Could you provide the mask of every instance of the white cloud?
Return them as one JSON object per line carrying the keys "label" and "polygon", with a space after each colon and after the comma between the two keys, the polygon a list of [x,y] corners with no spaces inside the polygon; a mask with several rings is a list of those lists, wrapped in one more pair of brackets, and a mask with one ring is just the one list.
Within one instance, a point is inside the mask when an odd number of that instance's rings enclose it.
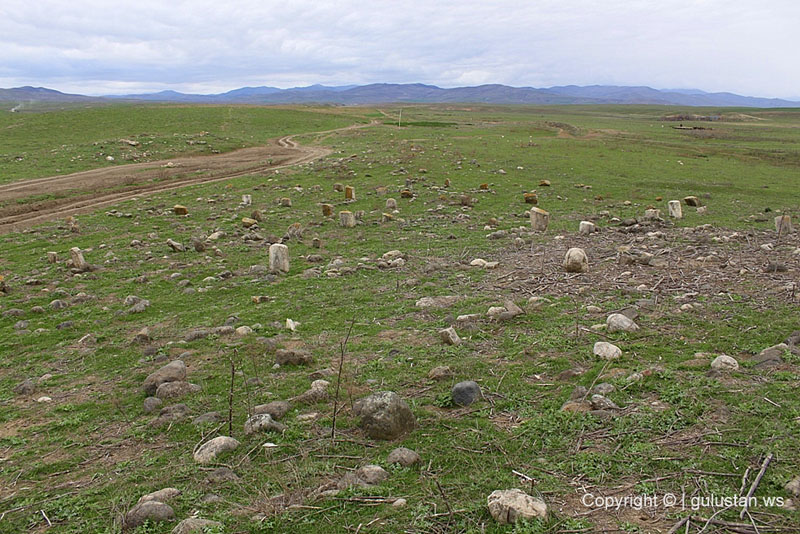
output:
{"label": "white cloud", "polygon": [[532,3],[513,0],[412,1],[298,0],[291,2],[245,0],[174,2],[143,0],[119,6],[98,0],[44,0],[36,1],[5,0],[0,7],[0,86],[31,84],[93,94],[111,93],[122,87],[150,90],[222,91],[245,85],[272,85],[284,87],[314,83],[422,82],[446,86],[492,83],[539,87],[569,84],[640,84],[658,87],[694,87],[715,91],[724,90],[762,96],[796,96],[800,91],[800,70],[793,68],[800,39],[794,25],[800,18],[800,3],[789,0],[756,3],[742,0],[594,0],[540,0]]}

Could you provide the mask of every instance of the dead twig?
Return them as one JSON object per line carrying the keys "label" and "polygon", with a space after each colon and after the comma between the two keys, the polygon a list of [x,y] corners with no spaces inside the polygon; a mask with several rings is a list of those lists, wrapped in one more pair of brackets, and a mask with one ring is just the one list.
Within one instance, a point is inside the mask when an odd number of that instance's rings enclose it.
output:
{"label": "dead twig", "polygon": [[740,519],[743,519],[745,514],[747,513],[749,501],[751,497],[752,497],[767,469],[774,456],[771,452],[765,459],[762,464],[760,470],[750,488],[746,497],[744,505],[742,510],[739,516]]}
{"label": "dead twig", "polygon": [[346,346],[355,323],[355,315],[351,320],[348,331],[344,340],[340,345],[340,358],[338,364],[338,368],[334,404],[332,420],[331,439],[335,444],[336,434],[336,421],[337,417],[342,373],[343,369],[346,352]]}

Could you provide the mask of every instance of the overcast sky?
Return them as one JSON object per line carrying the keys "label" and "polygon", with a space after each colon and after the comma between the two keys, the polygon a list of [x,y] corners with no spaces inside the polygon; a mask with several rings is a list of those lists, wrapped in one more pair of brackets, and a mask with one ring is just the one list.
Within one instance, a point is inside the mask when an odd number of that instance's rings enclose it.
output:
{"label": "overcast sky", "polygon": [[769,97],[800,97],[800,0],[397,0],[280,0],[137,0],[122,2],[95,0],[1,0],[0,5],[0,87],[32,85],[91,95],[158,91],[164,89],[203,93],[220,92],[244,86],[270,85],[283,88],[321,83],[328,85],[419,82],[449,87],[490,83],[539,87],[575,84],[646,85],[657,88],[693,88]]}

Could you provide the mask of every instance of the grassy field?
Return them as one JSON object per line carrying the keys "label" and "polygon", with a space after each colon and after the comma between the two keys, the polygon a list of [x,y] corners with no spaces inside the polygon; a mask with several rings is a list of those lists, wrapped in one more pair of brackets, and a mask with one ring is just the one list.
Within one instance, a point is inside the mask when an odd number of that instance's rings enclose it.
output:
{"label": "grassy field", "polygon": [[[117,217],[108,210],[78,217],[78,233],[61,220],[0,238],[0,272],[9,288],[0,303],[0,532],[120,532],[120,517],[144,494],[171,486],[183,492],[170,502],[179,520],[193,515],[222,522],[224,532],[513,532],[518,533],[665,532],[691,514],[685,532],[750,532],[737,524],[757,525],[760,532],[798,532],[799,512],[762,505],[740,519],[740,507],[688,506],[692,498],[736,495],[750,487],[768,455],[773,455],[754,496],[790,498],[784,484],[800,475],[800,355],[786,351],[777,366],[758,365],[754,355],[798,331],[798,234],[776,236],[773,216],[800,213],[800,110],[698,110],[646,107],[556,107],[404,106],[402,127],[395,126],[400,107],[303,109],[181,106],[114,106],[94,109],[0,115],[0,182],[78,171],[145,158],[226,151],[298,132],[297,142],[332,147],[331,157],[292,169],[193,187],[116,206],[133,217]],[[335,375],[326,401],[291,403],[283,433],[244,435],[243,426],[254,405],[295,398],[310,387],[313,370],[336,369],[350,326],[345,352],[335,441],[331,440]],[[173,402],[186,403],[190,417],[158,426],[143,410],[142,380],[175,357],[184,360],[199,392]],[[372,391],[395,391],[408,401],[417,419],[417,429],[394,442],[370,440],[360,429],[351,404]],[[516,487],[541,497],[550,507],[548,519],[499,526],[490,516],[485,499],[494,490]],[[231,391],[233,435],[242,445],[212,467],[228,466],[238,479],[221,481],[191,458],[194,447],[216,435],[227,435]],[[685,495],[686,506],[600,510],[581,501],[586,496]],[[575,413],[560,410],[577,387],[614,386],[607,396],[620,407],[607,413]],[[384,466],[390,476],[378,485],[318,496],[345,474],[368,463]],[[289,275],[266,275],[268,243],[281,238],[297,222],[303,234],[287,240],[291,263]],[[522,194],[533,190],[552,221],[546,233],[531,233]],[[638,314],[639,332],[612,333],[592,327],[619,309]],[[316,358],[312,366],[275,366],[275,347],[305,347]],[[483,396],[469,407],[453,407],[449,390],[462,380],[477,380]],[[584,247],[591,265],[589,274],[566,274],[560,265],[567,247]],[[343,228],[321,214],[320,202],[363,214],[357,228]],[[251,335],[213,335],[186,342],[187,331],[225,325],[253,327]],[[684,219],[668,220],[666,201],[699,196],[708,213],[684,206]],[[410,468],[387,464],[386,457],[398,445],[416,450],[423,460]],[[511,321],[490,320],[485,312],[511,299],[526,311]],[[96,271],[74,275],[66,265],[70,247],[80,247]],[[632,246],[668,260],[660,267],[626,262],[626,248]],[[608,362],[592,355],[596,341],[611,341],[623,350],[622,358]],[[620,226],[652,206],[661,209],[666,221]],[[401,268],[376,268],[382,254],[399,249],[407,260]],[[721,353],[738,359],[738,371],[710,371],[711,360]],[[664,116],[687,112],[721,116],[721,121],[666,121]],[[457,295],[446,308],[419,308],[419,298]],[[436,332],[453,324],[464,343],[445,346]],[[264,215],[255,236],[240,223],[257,208]],[[438,382],[427,378],[432,367],[449,365],[453,377]],[[218,231],[225,234],[197,253],[190,242]],[[174,522],[136,527],[136,534],[170,532]],[[314,133],[369,120],[376,126],[334,133]],[[151,302],[144,312],[129,313],[129,294]],[[346,202],[333,183],[355,186],[356,201]],[[581,220],[593,220],[602,232],[578,236]],[[381,221],[389,196],[399,203],[392,221]],[[468,265],[475,257],[500,263],[492,271]],[[219,411],[219,422],[193,424],[194,416]],[[13,388],[30,377],[36,392],[16,395]],[[138,344],[133,337],[146,326],[153,341]],[[167,238],[188,245],[185,253],[169,249]],[[175,216],[174,204],[187,205],[189,216]],[[285,327],[286,318],[302,323],[293,333]],[[241,207],[242,194],[252,195],[252,206]],[[57,251],[58,263],[47,263],[47,251]],[[479,314],[470,322],[455,321],[463,314]],[[68,306],[53,310],[55,298]]]}

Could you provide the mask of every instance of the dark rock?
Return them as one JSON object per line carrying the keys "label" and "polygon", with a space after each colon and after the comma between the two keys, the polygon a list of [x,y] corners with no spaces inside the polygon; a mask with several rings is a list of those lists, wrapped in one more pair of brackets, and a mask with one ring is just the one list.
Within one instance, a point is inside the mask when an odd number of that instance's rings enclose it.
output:
{"label": "dark rock", "polygon": [[185,380],[187,372],[186,366],[184,362],[180,360],[174,360],[148,376],[143,383],[143,389],[146,394],[150,395],[154,395],[159,386],[165,383]]}
{"label": "dark rock", "polygon": [[285,401],[274,401],[266,404],[255,406],[254,410],[254,414],[268,414],[275,420],[281,420],[290,408],[290,404]]}
{"label": "dark rock", "polygon": [[453,403],[460,406],[468,406],[477,400],[481,393],[480,387],[475,381],[464,381],[457,384],[452,388],[451,393]]}
{"label": "dark rock", "polygon": [[299,365],[310,364],[313,360],[312,355],[308,352],[303,350],[289,349],[278,349],[276,352],[276,362],[280,365]]}
{"label": "dark rock", "polygon": [[385,391],[372,394],[356,403],[353,408],[355,415],[361,417],[360,425],[370,438],[390,440],[412,431],[416,424],[415,418],[408,405],[400,396],[393,392]]}
{"label": "dark rock", "polygon": [[30,395],[34,393],[36,389],[36,384],[30,379],[26,379],[13,388],[13,392],[18,395]]}

